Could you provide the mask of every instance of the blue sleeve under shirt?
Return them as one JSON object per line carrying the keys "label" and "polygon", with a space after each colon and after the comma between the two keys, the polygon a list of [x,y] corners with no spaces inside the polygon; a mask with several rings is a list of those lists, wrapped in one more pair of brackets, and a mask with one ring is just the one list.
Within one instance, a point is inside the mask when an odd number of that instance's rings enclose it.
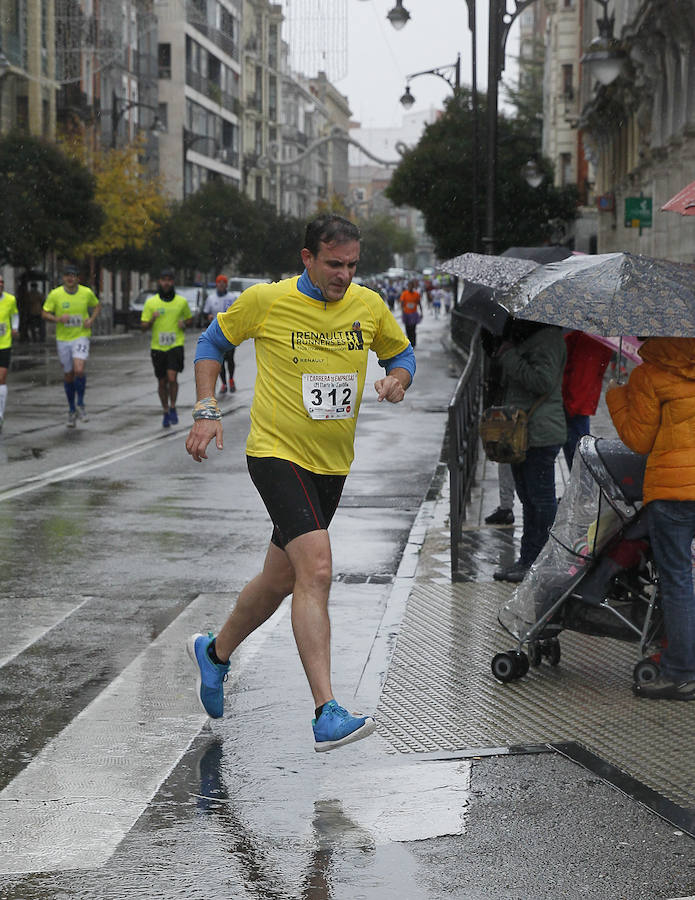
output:
{"label": "blue sleeve under shirt", "polygon": [[411,379],[411,384],[416,370],[416,364],[414,351],[412,345],[408,344],[408,347],[394,357],[386,360],[379,360],[379,364],[386,369],[386,374],[389,374],[393,368],[398,367],[404,368],[409,372]]}
{"label": "blue sleeve under shirt", "polygon": [[215,360],[220,364],[223,362],[225,353],[235,347],[225,336],[215,318],[204,332],[200,336],[197,342],[196,352],[194,364],[200,360],[207,359]]}

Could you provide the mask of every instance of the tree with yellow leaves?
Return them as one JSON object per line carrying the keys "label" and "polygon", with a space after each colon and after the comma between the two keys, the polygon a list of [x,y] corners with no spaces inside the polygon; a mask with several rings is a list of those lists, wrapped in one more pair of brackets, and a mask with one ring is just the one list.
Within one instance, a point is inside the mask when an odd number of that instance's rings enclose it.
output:
{"label": "tree with yellow leaves", "polygon": [[167,215],[168,203],[159,179],[151,177],[141,159],[143,140],[138,138],[123,148],[111,149],[92,154],[88,153],[82,140],[73,136],[63,144],[69,152],[87,163],[95,178],[95,199],[103,211],[104,217],[100,230],[77,248],[81,256],[92,256],[110,267],[130,267],[130,262],[140,251],[151,243]]}

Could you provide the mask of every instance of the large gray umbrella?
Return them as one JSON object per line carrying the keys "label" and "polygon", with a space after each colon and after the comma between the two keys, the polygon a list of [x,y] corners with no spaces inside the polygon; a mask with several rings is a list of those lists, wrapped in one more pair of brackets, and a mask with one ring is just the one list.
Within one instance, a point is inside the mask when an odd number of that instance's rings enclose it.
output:
{"label": "large gray umbrella", "polygon": [[438,271],[465,279],[492,288],[504,288],[513,284],[520,278],[530,272],[538,266],[536,262],[529,260],[472,253],[465,253],[442,263],[437,267]]}
{"label": "large gray umbrella", "polygon": [[544,264],[565,259],[573,255],[571,251],[565,247],[557,245],[549,245],[545,246],[537,246],[527,247],[517,246],[511,247],[504,251],[501,255],[507,257],[515,257],[519,259],[529,259],[539,263]]}
{"label": "large gray umbrella", "polygon": [[629,335],[660,336],[695,336],[695,265],[675,262],[623,252],[599,255],[576,256],[538,267],[496,298],[517,318],[553,324],[606,336]]}

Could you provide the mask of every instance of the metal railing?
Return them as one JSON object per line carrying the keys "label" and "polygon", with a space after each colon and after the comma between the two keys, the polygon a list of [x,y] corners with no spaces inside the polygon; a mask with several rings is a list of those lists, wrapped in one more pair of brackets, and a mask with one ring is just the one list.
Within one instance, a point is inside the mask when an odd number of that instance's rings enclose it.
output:
{"label": "metal railing", "polygon": [[472,485],[474,481],[479,449],[478,430],[482,402],[485,371],[485,360],[480,339],[480,328],[454,310],[452,314],[452,337],[456,343],[467,355],[466,363],[448,407],[448,464],[450,484],[450,553],[452,582],[457,580],[461,532]]}

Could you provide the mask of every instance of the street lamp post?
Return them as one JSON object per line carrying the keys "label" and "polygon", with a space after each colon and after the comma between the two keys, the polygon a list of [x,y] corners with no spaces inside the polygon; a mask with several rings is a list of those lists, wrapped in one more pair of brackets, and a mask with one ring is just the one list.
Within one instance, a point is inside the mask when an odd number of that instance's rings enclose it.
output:
{"label": "street lamp post", "polygon": [[[476,53],[474,48],[473,54],[472,77],[473,144],[471,172],[472,186],[472,214],[473,236],[473,249],[477,251],[478,245],[478,150],[479,146],[478,129],[478,105],[476,67],[475,63]],[[400,98],[400,102],[406,109],[410,109],[415,102],[415,98],[410,89],[410,81],[424,75],[433,75],[441,78],[446,81],[453,90],[455,97],[460,88],[461,58],[459,52],[455,63],[447,66],[437,67],[411,74],[406,77],[406,85],[404,93]],[[471,1],[472,19],[472,28],[475,29],[475,16],[474,3]],[[473,38],[473,46],[475,49],[475,38]]]}
{"label": "street lamp post", "polygon": [[[516,19],[534,0],[514,0],[514,9],[510,12],[507,8],[507,0],[489,0],[488,49],[487,126],[486,217],[486,232],[482,239],[487,253],[493,253],[495,241],[495,212],[494,205],[496,189],[497,167],[497,131],[499,82],[503,73],[506,42],[511,26]],[[398,0],[397,7],[390,12],[388,17],[397,28],[403,27],[410,17],[409,12],[402,8],[402,1]],[[475,0],[466,0],[469,12],[469,25],[472,35],[473,72],[475,77]],[[398,9],[402,10],[398,15],[398,25],[393,21],[392,13],[397,13]],[[609,0],[596,0],[603,3]],[[474,100],[477,92],[474,87]]]}
{"label": "street lamp post", "polygon": [[596,0],[603,8],[603,17],[596,20],[598,35],[590,44],[586,52],[581,59],[581,63],[588,68],[602,85],[609,85],[621,74],[627,55],[622,45],[614,36],[614,15],[609,17],[607,12],[608,0]]}
{"label": "street lamp post", "polygon": [[117,147],[117,135],[119,122],[126,112],[133,108],[140,107],[156,112],[149,130],[153,137],[158,137],[165,129],[158,114],[158,108],[150,104],[138,101],[126,101],[121,104],[120,99],[114,91],[112,95],[111,120],[111,148]]}
{"label": "street lamp post", "polygon": [[5,76],[10,74],[12,66],[8,58],[2,50],[0,45],[0,133],[2,133],[2,128],[4,115],[3,98],[2,94],[3,82]]}

